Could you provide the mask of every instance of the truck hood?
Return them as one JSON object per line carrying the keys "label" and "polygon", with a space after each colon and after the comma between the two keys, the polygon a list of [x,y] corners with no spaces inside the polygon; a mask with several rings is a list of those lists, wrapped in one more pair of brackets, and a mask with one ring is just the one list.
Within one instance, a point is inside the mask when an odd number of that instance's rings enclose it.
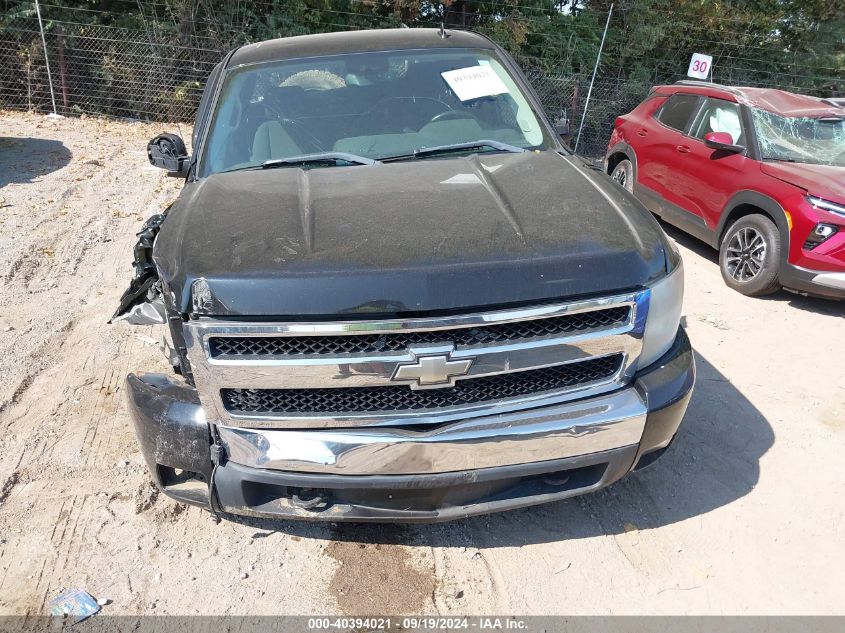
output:
{"label": "truck hood", "polygon": [[768,175],[806,190],[810,194],[841,203],[845,205],[845,168],[837,166],[768,161],[761,164],[761,170]]}
{"label": "truck hood", "polygon": [[[414,313],[494,306],[609,293],[638,288],[666,272],[666,238],[656,221],[637,203],[603,176],[555,152],[544,151],[316,169],[285,168],[221,173],[188,185],[168,214],[155,243],[154,260],[165,285],[183,314],[294,317],[365,313]],[[201,282],[192,301],[192,283]]]}

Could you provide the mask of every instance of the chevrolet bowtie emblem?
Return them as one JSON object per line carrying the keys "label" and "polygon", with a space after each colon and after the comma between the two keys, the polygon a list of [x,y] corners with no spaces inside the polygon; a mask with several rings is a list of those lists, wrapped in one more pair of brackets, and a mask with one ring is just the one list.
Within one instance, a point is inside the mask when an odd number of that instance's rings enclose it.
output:
{"label": "chevrolet bowtie emblem", "polygon": [[454,386],[456,378],[467,373],[472,364],[473,360],[469,359],[452,360],[449,352],[428,354],[424,351],[416,352],[412,351],[415,356],[415,362],[398,365],[391,381],[409,383],[412,389]]}

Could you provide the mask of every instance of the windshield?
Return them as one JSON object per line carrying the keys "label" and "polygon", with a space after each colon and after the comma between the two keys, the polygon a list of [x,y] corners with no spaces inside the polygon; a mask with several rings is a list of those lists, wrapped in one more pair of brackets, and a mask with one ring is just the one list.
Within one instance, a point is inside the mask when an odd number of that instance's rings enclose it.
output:
{"label": "windshield", "polygon": [[824,165],[845,166],[845,118],[834,118],[785,117],[754,108],[752,111],[763,160],[776,160]]}
{"label": "windshield", "polygon": [[[548,141],[547,134],[522,91],[492,51],[467,49],[397,51],[336,55],[258,64],[229,71],[215,110],[201,162],[200,175],[260,166],[268,161],[325,153],[342,153],[374,160],[412,154],[421,149],[485,140],[525,149],[542,149]],[[496,147],[488,145],[472,151],[497,151]],[[341,161],[319,165],[345,164]]]}

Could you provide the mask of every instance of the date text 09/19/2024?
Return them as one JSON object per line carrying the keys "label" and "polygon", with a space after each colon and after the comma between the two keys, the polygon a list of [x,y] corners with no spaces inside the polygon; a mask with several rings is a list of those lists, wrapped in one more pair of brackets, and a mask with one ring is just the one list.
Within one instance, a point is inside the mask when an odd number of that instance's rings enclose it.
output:
{"label": "date text 09/19/2024", "polygon": [[308,618],[308,630],[358,630],[362,629],[378,631],[384,631],[393,629],[412,630],[524,630],[528,627],[524,619],[505,617],[490,617],[480,616],[472,618],[462,617],[428,617],[424,616],[416,617],[342,617]]}

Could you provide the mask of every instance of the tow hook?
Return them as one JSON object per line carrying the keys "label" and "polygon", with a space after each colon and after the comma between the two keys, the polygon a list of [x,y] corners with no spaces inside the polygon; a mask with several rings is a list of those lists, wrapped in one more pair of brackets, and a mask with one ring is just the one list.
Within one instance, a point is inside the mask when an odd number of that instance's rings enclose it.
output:
{"label": "tow hook", "polygon": [[308,488],[301,488],[292,490],[290,497],[291,502],[295,507],[308,510],[322,511],[325,507],[317,509],[320,505],[327,506],[327,500],[319,490]]}

